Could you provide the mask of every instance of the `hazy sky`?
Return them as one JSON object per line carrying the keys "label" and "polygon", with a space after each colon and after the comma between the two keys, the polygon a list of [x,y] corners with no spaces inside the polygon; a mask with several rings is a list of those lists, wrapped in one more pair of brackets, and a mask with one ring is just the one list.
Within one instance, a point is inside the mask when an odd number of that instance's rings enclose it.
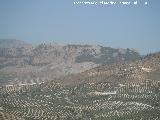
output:
{"label": "hazy sky", "polygon": [[[138,50],[142,54],[151,52],[160,51],[160,0],[137,0],[142,2],[138,5],[126,6],[114,6],[112,5],[108,6],[102,5],[94,6],[90,5],[86,6],[82,5],[74,5],[72,1],[79,1],[77,0],[0,0],[0,38],[12,38],[26,41],[32,43],[39,43],[43,41],[54,41],[60,43],[83,43],[98,44],[106,46],[122,48],[134,48]],[[142,3],[147,1],[148,5],[146,6]],[[124,1],[122,0],[112,0],[115,1]],[[123,0],[126,1],[134,1],[132,0]],[[103,0],[108,1],[110,0]],[[89,1],[95,1],[91,0]]]}

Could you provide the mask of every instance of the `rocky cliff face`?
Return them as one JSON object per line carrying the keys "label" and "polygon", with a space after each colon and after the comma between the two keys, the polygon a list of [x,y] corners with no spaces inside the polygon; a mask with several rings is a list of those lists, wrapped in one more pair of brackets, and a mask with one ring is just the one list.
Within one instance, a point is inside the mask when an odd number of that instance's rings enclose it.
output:
{"label": "rocky cliff face", "polygon": [[103,64],[107,65],[115,63],[124,61],[127,62],[134,61],[140,59],[140,57],[139,53],[133,50],[129,49],[117,49],[108,47],[88,45],[60,45],[53,43],[55,44],[41,44],[37,46],[33,47],[33,46],[24,42],[16,40],[0,40],[1,45],[0,46],[0,70],[1,74],[4,73],[7,75],[0,75],[3,76],[9,75],[12,76],[9,81],[6,77],[5,81],[1,76],[1,81],[8,83],[23,83],[21,84],[30,83],[35,83],[44,81],[49,80],[70,74],[78,73],[98,66]]}

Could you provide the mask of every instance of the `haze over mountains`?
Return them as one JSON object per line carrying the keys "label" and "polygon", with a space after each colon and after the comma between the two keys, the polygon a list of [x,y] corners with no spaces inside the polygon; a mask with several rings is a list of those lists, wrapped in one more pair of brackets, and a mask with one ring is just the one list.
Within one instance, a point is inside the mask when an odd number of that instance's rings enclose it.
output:
{"label": "haze over mountains", "polygon": [[108,65],[120,62],[129,62],[133,61],[138,60],[141,58],[140,54],[136,51],[132,49],[119,49],[115,48],[91,45],[60,45],[55,43],[41,44],[36,46],[32,46],[32,45],[19,40],[9,39],[1,39],[0,42],[0,68],[1,76],[0,74],[1,83],[8,84],[27,84],[38,83],[50,80],[52,80],[61,76],[63,76],[71,74],[79,73],[101,65]]}

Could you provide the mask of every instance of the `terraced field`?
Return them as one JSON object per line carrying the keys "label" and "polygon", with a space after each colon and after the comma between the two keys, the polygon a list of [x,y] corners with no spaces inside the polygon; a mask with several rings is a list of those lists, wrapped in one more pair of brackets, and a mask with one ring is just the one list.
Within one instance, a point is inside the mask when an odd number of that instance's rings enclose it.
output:
{"label": "terraced field", "polygon": [[28,120],[160,120],[160,82],[151,80],[153,81],[135,82],[124,84],[101,83],[88,83],[76,85],[61,85],[58,83],[53,82],[37,84],[33,85],[24,85],[4,86],[0,87],[0,120],[19,120],[23,119]]}

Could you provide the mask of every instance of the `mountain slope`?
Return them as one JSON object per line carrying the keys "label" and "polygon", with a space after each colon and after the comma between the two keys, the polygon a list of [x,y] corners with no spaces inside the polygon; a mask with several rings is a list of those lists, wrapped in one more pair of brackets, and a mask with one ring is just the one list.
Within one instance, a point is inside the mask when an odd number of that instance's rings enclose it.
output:
{"label": "mountain slope", "polygon": [[146,80],[150,81],[151,80],[160,81],[160,53],[154,53],[156,54],[151,54],[147,56],[140,60],[138,60],[134,62],[126,63],[117,63],[110,65],[102,65],[97,67],[83,72],[78,74],[66,76],[66,77],[59,79],[57,79],[57,81],[63,84],[75,84],[88,83],[96,82],[94,83],[105,82],[116,83],[116,84],[120,83],[137,82],[141,82]]}
{"label": "mountain slope", "polygon": [[[70,74],[74,74],[82,72],[98,66],[103,64],[107,65],[112,64],[119,62],[129,62],[137,60],[141,58],[141,57],[138,52],[135,51],[130,49],[117,49],[108,47],[88,45],[61,45],[53,43],[47,44],[41,44],[37,46],[31,46],[20,41],[15,40],[8,40],[4,41],[4,40],[0,42],[4,44],[5,47],[7,43],[9,44],[8,48],[0,48],[0,73],[2,77],[0,78],[3,83],[10,84],[26,84],[39,83],[45,81],[52,80],[61,76],[65,76]],[[7,42],[13,41],[10,43]],[[10,76],[9,78],[7,77]]]}
{"label": "mountain slope", "polygon": [[[105,65],[97,67],[79,74],[66,76],[60,79],[56,79],[52,81],[40,83],[41,84],[25,85],[8,85],[0,87],[0,114],[4,116],[4,114],[8,116],[7,118],[1,117],[5,120],[10,116],[19,117],[26,120],[43,120],[41,119],[50,120],[104,120],[160,120],[160,79],[155,80],[154,78],[155,74],[159,76],[160,60],[160,53],[159,53],[149,55],[138,61],[130,63],[120,63],[113,65]],[[149,75],[154,75],[148,80]]]}

